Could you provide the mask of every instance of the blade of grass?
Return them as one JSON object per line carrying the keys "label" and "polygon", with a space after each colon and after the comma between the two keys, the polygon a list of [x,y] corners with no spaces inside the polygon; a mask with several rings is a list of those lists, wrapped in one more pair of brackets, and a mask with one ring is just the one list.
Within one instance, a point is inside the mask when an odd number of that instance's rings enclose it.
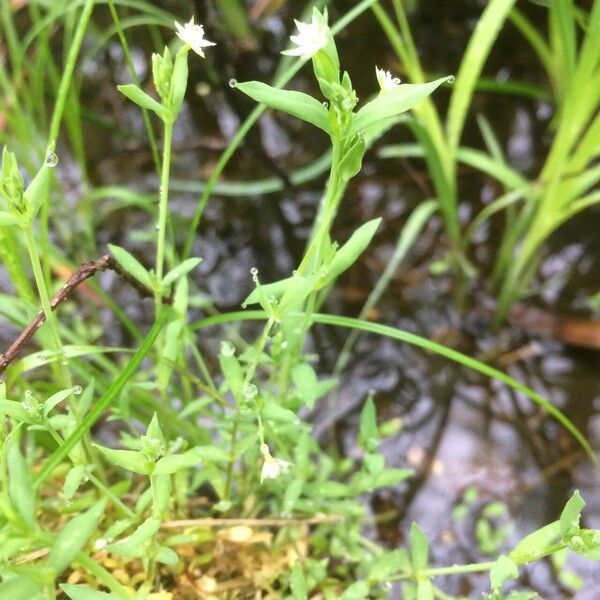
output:
{"label": "blade of grass", "polygon": [[[318,313],[314,313],[310,316],[313,322],[327,325],[343,327],[383,336],[413,345],[442,356],[488,377],[502,382],[526,396],[543,408],[569,431],[597,466],[598,461],[591,447],[581,432],[561,411],[535,391],[506,374],[484,363],[453,349],[432,341],[424,337],[389,326],[348,317]],[[205,318],[191,325],[191,329],[196,331],[213,325],[249,320],[268,320],[268,315],[263,311],[238,311]]]}
{"label": "blade of grass", "polygon": [[140,346],[116,379],[102,397],[85,417],[74,431],[46,462],[35,478],[33,484],[36,490],[69,453],[82,438],[88,432],[104,411],[120,393],[127,382],[133,377],[140,365],[151,349],[156,339],[166,322],[171,311],[170,309],[164,309],[157,319]]}

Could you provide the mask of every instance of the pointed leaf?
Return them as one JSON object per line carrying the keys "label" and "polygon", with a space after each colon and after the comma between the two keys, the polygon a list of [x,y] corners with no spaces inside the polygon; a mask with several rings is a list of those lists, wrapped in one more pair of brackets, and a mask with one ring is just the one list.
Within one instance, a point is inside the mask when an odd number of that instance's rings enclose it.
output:
{"label": "pointed leaf", "polygon": [[50,551],[48,559],[48,563],[56,575],[58,575],[69,566],[77,554],[85,545],[98,526],[102,518],[106,505],[106,500],[102,499],[84,513],[74,518],[65,525],[58,535]]}
{"label": "pointed leaf", "polygon": [[119,597],[113,594],[98,591],[84,585],[64,584],[60,584],[60,587],[71,600],[119,600]]}
{"label": "pointed leaf", "polygon": [[181,470],[188,469],[198,465],[201,461],[197,451],[193,449],[180,454],[169,455],[162,458],[156,463],[153,473],[154,475],[171,474]]}
{"label": "pointed leaf", "polygon": [[150,275],[143,265],[130,253],[125,249],[115,245],[109,244],[109,249],[114,256],[118,263],[122,266],[125,271],[137,280],[143,285],[149,289],[154,289]]}
{"label": "pointed leaf", "polygon": [[348,130],[347,135],[351,136],[369,127],[376,122],[396,116],[410,109],[423,99],[431,94],[439,85],[453,79],[449,77],[444,77],[429,83],[421,84],[404,84],[381,93],[357,112]]}
{"label": "pointed leaf", "polygon": [[361,225],[351,236],[348,240],[336,253],[329,266],[329,271],[325,279],[325,285],[330,283],[353,264],[361,253],[365,250],[370,243],[381,221],[381,218],[376,218]]}
{"label": "pointed leaf", "polygon": [[152,470],[152,466],[143,454],[137,451],[113,449],[101,446],[97,444],[93,444],[106,458],[110,462],[115,465],[140,474],[147,474]]}
{"label": "pointed leaf", "polygon": [[169,119],[170,113],[167,109],[135,85],[134,84],[118,85],[117,89],[130,100],[140,107],[153,111],[159,116],[164,119]]}
{"label": "pointed leaf", "polygon": [[8,493],[13,506],[28,527],[35,525],[35,494],[29,474],[29,468],[20,450],[18,436],[13,436],[8,445],[7,459],[8,471]]}
{"label": "pointed leaf", "polygon": [[585,503],[578,491],[576,490],[565,506],[562,512],[559,520],[560,524],[561,536],[565,538],[571,535],[579,529],[580,515]]}
{"label": "pointed leaf", "polygon": [[316,99],[308,95],[301,92],[277,89],[261,82],[255,81],[239,83],[235,86],[256,101],[299,118],[312,124],[329,134],[330,132],[328,113],[327,109]]}
{"label": "pointed leaf", "polygon": [[176,280],[192,271],[203,260],[200,258],[189,258],[181,263],[179,266],[173,269],[163,277],[162,285],[166,287],[170,285],[176,281]]}
{"label": "pointed leaf", "polygon": [[426,568],[428,563],[429,542],[426,536],[416,522],[413,522],[411,526],[410,535],[410,540],[412,556],[412,563],[415,570],[421,570]]}

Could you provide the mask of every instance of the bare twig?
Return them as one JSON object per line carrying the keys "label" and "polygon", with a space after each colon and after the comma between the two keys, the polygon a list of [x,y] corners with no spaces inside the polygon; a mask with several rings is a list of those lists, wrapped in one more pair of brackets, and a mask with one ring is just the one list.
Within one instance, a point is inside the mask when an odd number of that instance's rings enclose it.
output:
{"label": "bare twig", "polygon": [[[153,292],[141,284],[123,269],[115,259],[107,254],[97,260],[83,263],[75,273],[69,278],[49,303],[53,311],[62,303],[69,298],[76,288],[99,271],[110,269],[114,271],[130,283],[142,296],[153,297]],[[25,345],[45,321],[44,311],[40,310],[34,319],[21,333],[4,354],[0,355],[0,376],[7,367],[19,354]]]}

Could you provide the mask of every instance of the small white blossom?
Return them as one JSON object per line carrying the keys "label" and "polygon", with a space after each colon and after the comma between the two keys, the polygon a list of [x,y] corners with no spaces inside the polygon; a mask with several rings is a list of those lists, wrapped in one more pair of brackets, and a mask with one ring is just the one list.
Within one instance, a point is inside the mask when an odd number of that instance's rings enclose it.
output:
{"label": "small white blossom", "polygon": [[198,55],[204,58],[205,56],[203,50],[204,47],[213,46],[217,44],[204,39],[204,31],[203,26],[194,24],[194,19],[193,15],[189,22],[188,22],[183,25],[175,21],[175,26],[177,31],[177,35],[184,43],[189,45]]}
{"label": "small white blossom", "polygon": [[384,92],[392,90],[400,84],[400,79],[392,76],[390,72],[380,68],[376,67],[376,75],[381,91]]}
{"label": "small white blossom", "polygon": [[310,58],[326,45],[328,41],[328,28],[326,24],[318,22],[317,18],[313,15],[311,23],[305,23],[295,20],[299,34],[290,36],[291,41],[298,47],[283,51],[282,54],[292,56],[301,56]]}
{"label": "small white blossom", "polygon": [[293,463],[280,459],[273,458],[266,444],[262,444],[260,448],[264,460],[261,472],[261,484],[264,479],[276,479],[281,473],[289,468]]}

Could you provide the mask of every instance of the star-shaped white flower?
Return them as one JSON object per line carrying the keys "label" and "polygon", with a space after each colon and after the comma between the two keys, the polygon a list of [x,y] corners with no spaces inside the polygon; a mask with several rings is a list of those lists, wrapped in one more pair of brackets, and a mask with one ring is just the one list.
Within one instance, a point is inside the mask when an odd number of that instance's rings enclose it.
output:
{"label": "star-shaped white flower", "polygon": [[400,84],[400,79],[392,76],[392,74],[388,71],[376,67],[376,75],[381,91],[384,92],[392,90]]}
{"label": "star-shaped white flower", "polygon": [[184,43],[189,45],[193,51],[203,58],[205,57],[203,49],[205,47],[217,45],[214,43],[204,39],[204,30],[202,25],[195,25],[193,15],[189,22],[188,22],[183,25],[177,22],[175,22],[176,31],[177,35]]}
{"label": "star-shaped white flower", "polygon": [[299,33],[290,37],[291,40],[297,47],[283,51],[282,54],[292,56],[301,56],[310,58],[326,45],[328,41],[328,26],[324,23],[319,23],[318,19],[313,15],[311,23],[305,23],[295,20],[296,25]]}
{"label": "star-shaped white flower", "polygon": [[261,484],[264,479],[276,479],[281,473],[289,468],[292,464],[290,462],[272,457],[268,447],[266,444],[262,444],[260,448],[264,460],[261,472]]}

